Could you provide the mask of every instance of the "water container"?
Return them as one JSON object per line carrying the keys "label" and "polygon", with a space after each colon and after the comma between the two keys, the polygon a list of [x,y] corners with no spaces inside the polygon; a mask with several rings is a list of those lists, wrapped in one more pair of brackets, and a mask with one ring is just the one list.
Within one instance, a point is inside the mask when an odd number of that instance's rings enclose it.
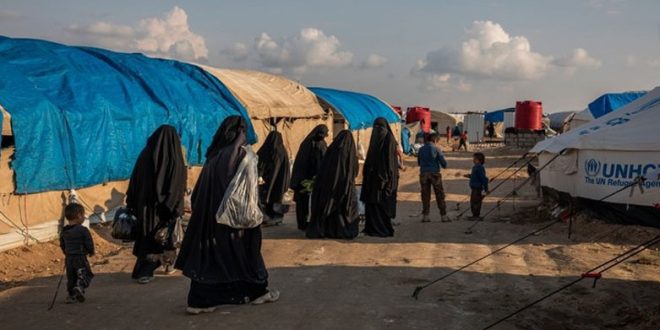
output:
{"label": "water container", "polygon": [[532,130],[542,130],[542,119],[543,111],[542,102],[538,101],[532,101],[529,100],[525,101],[520,101],[516,102],[515,115],[515,129]]}
{"label": "water container", "polygon": [[431,129],[431,115],[430,108],[422,107],[416,106],[418,107],[409,107],[407,110],[406,121],[407,123],[422,122],[421,128],[424,133],[429,133]]}

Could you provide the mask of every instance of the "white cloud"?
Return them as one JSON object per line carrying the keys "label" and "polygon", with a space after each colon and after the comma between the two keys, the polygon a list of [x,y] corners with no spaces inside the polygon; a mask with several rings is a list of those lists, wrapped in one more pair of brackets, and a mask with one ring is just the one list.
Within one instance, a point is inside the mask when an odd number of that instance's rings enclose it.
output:
{"label": "white cloud", "polygon": [[628,67],[633,67],[637,65],[637,60],[636,56],[632,55],[627,55],[625,59],[625,66]]}
{"label": "white cloud", "polygon": [[592,69],[596,69],[603,65],[601,61],[590,56],[586,50],[582,48],[576,48],[570,57],[557,59],[554,64],[558,66],[566,69],[568,73],[572,74],[579,68]]}
{"label": "white cloud", "polygon": [[222,50],[221,53],[229,57],[232,61],[237,62],[242,62],[248,59],[249,51],[248,46],[243,43],[235,43],[233,46]]}
{"label": "white cloud", "polygon": [[387,63],[388,59],[380,55],[376,54],[370,54],[360,65],[360,67],[364,69],[379,68],[383,67],[386,63]]}
{"label": "white cloud", "polygon": [[301,30],[299,34],[282,38],[276,40],[265,32],[255,39],[255,48],[261,65],[265,68],[276,73],[292,73],[299,76],[303,74],[307,69],[312,67],[317,68],[321,67],[332,68],[342,67],[350,65],[353,60],[353,54],[348,51],[342,50],[340,41],[333,35],[327,35],[321,30],[314,28],[306,28]]}
{"label": "white cloud", "polygon": [[176,6],[162,17],[155,17],[142,19],[134,26],[123,25],[106,22],[96,22],[86,26],[72,25],[67,28],[68,32],[76,36],[77,41],[117,50],[142,52],[148,55],[194,61],[206,61],[208,57],[208,51],[203,37],[191,31],[188,22],[186,11]]}
{"label": "white cloud", "polygon": [[465,40],[459,49],[445,47],[428,53],[425,59],[418,61],[413,70],[413,74],[432,83],[424,89],[443,89],[438,87],[437,78],[447,74],[455,76],[454,82],[447,82],[455,85],[457,90],[469,90],[472,86],[465,81],[472,79],[494,79],[508,81],[541,79],[557,67],[563,67],[567,70],[573,72],[579,68],[596,68],[600,66],[600,61],[590,56],[587,51],[581,48],[576,49],[570,57],[555,60],[552,56],[532,51],[531,44],[525,36],[511,36],[498,24],[491,21],[474,21],[470,27],[465,30]]}

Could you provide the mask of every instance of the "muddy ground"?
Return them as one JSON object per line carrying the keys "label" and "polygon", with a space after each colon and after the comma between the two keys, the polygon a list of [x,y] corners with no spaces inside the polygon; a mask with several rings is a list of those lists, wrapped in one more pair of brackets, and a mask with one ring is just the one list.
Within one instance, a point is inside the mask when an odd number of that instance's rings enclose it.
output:
{"label": "muddy ground", "polygon": [[[658,229],[607,223],[583,216],[574,223],[572,238],[567,237],[567,224],[561,222],[428,288],[416,300],[410,297],[415,287],[449,272],[552,221],[531,188],[526,188],[512,201],[505,202],[469,235],[463,232],[474,222],[463,220],[440,224],[438,210],[432,209],[433,223],[423,224],[415,215],[420,213],[417,173],[412,157],[400,181],[399,214],[395,237],[386,239],[360,237],[353,241],[307,240],[295,227],[295,214],[288,214],[282,226],[264,228],[263,254],[269,270],[271,287],[282,291],[280,302],[261,306],[225,306],[212,314],[189,316],[184,313],[189,280],[178,273],[172,276],[159,275],[150,285],[138,285],[129,279],[134,260],[129,246],[112,240],[106,228],[95,228],[95,237],[98,253],[91,261],[96,275],[84,304],[65,305],[63,289],[53,310],[46,311],[54,292],[64,258],[54,242],[0,253],[0,322],[2,329],[92,328],[97,329],[133,328],[152,328],[339,329],[479,329],[526,304],[579,277],[581,273],[660,233]],[[499,325],[498,329],[660,329],[660,246],[656,246],[608,271],[593,289],[591,280],[585,280]],[[442,173],[451,216],[457,216],[456,204],[460,202],[461,211],[470,206],[465,200],[468,193],[467,180],[460,176],[470,171],[470,153],[448,153],[450,168]],[[487,149],[487,169],[491,178],[519,157],[519,152],[500,149]],[[508,182],[486,200],[483,210],[489,211],[501,197],[510,192],[514,182]],[[515,184],[522,182],[527,174],[520,173]]]}

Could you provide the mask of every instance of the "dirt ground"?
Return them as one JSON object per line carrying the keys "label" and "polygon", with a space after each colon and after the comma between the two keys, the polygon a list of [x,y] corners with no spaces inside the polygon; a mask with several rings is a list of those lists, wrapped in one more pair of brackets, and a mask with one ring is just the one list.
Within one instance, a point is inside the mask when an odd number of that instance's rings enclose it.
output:
{"label": "dirt ground", "polygon": [[[0,254],[0,322],[2,329],[94,328],[99,329],[132,328],[183,328],[308,329],[480,329],[524,305],[579,277],[581,273],[660,233],[659,229],[607,223],[586,217],[578,218],[573,227],[573,235],[569,240],[567,224],[561,222],[424,290],[417,301],[410,296],[414,289],[549,223],[548,210],[540,207],[534,189],[524,188],[514,201],[506,201],[470,234],[465,234],[466,228],[474,223],[465,219],[441,224],[437,208],[432,210],[433,222],[422,224],[417,216],[421,210],[417,181],[418,171],[412,158],[407,160],[409,167],[401,176],[398,217],[395,237],[385,239],[360,237],[352,241],[308,240],[295,227],[295,213],[288,214],[283,225],[264,228],[263,254],[270,274],[270,286],[282,292],[280,302],[259,306],[226,306],[211,314],[190,316],[184,313],[189,280],[178,273],[172,276],[159,275],[150,285],[138,285],[129,279],[134,260],[129,245],[117,243],[108,237],[106,228],[96,228],[95,237],[98,253],[91,261],[96,274],[84,304],[65,305],[63,289],[53,310],[46,311],[56,287],[63,258],[58,246],[51,243],[17,249]],[[498,329],[660,329],[660,246],[655,246],[605,273],[594,289],[590,280],[585,280],[501,324]],[[460,176],[469,172],[471,153],[457,152],[447,154],[450,168],[443,172],[447,203],[452,217],[467,208],[468,181]],[[486,149],[488,175],[493,177],[519,157],[520,151]],[[511,191],[514,182],[508,182],[484,202],[483,212],[492,209],[499,198]],[[515,183],[520,184],[527,175],[521,172]]]}

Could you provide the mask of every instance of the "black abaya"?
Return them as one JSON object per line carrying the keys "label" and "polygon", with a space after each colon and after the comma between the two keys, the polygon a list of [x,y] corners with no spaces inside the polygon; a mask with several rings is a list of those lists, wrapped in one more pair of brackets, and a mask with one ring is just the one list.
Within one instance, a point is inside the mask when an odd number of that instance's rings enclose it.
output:
{"label": "black abaya", "polygon": [[140,154],[134,167],[128,187],[126,201],[128,209],[137,217],[138,223],[136,229],[133,253],[137,258],[132,275],[134,279],[153,276],[153,271],[160,266],[160,262],[149,260],[148,255],[162,254],[164,250],[173,250],[172,241],[164,246],[156,242],[154,236],[159,229],[169,227],[183,214],[184,196],[186,187],[187,171],[184,160],[179,137],[174,127],[167,125],[162,125],[149,138],[145,147]]}
{"label": "black abaya", "polygon": [[307,226],[307,220],[309,213],[309,200],[310,194],[303,191],[302,182],[306,180],[312,180],[319,172],[322,160],[327,149],[327,145],[325,139],[328,134],[328,128],[324,125],[317,125],[307,136],[303,141],[300,146],[294,162],[290,187],[294,190],[294,200],[296,203],[296,214],[298,229],[304,231]]}
{"label": "black abaya", "polygon": [[369,147],[363,170],[363,179],[360,200],[365,203],[365,226],[364,233],[370,236],[387,237],[395,235],[391,220],[396,217],[396,204],[399,174],[398,170],[397,143],[387,121],[383,118],[377,118],[374,123]]}
{"label": "black abaya", "polygon": [[[175,267],[182,270],[184,275],[192,280],[187,306],[201,308],[231,303],[246,303],[266,293],[268,274],[261,253],[261,230],[259,226],[251,229],[236,229],[216,222],[216,213],[229,184],[245,154],[243,147],[246,142],[245,132],[246,124],[241,117],[236,118],[228,117],[229,124],[221,126],[212,145],[215,150],[207,160],[203,168],[192,195],[192,214]],[[234,135],[233,141],[228,139],[221,143],[216,138]]]}
{"label": "black abaya", "polygon": [[280,218],[284,215],[274,208],[276,204],[281,204],[284,195],[289,188],[290,174],[290,166],[288,154],[283,143],[282,135],[276,131],[272,131],[267,137],[264,143],[257,153],[259,158],[258,167],[260,177],[265,181],[260,187],[260,201],[263,213],[269,218],[274,219]]}
{"label": "black abaya", "polygon": [[307,238],[330,238],[351,239],[356,237],[359,232],[359,216],[357,208],[357,198],[355,190],[355,178],[358,172],[358,165],[355,142],[350,131],[344,129],[335,139],[328,149],[322,161],[319,173],[315,181],[312,196],[312,206],[311,219],[306,232]]}

